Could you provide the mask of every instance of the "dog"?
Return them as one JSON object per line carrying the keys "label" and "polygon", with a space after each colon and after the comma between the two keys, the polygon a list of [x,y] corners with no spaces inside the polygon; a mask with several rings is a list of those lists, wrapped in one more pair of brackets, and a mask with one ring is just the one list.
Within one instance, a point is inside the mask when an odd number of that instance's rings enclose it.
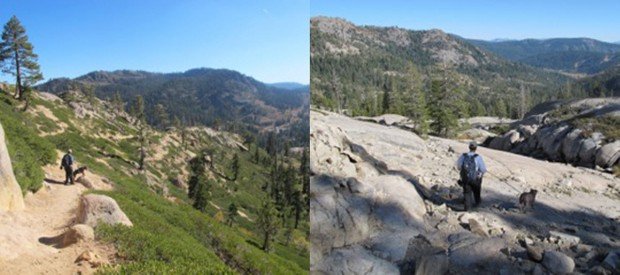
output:
{"label": "dog", "polygon": [[538,191],[534,189],[531,189],[530,192],[525,192],[520,195],[519,200],[519,207],[521,211],[521,212],[525,212],[525,209],[528,208],[533,209],[533,208],[535,201],[536,195]]}
{"label": "dog", "polygon": [[75,170],[74,169],[73,176],[74,180],[75,178],[78,174],[82,174],[80,175],[85,176],[85,171],[89,170],[88,169],[87,166],[84,166],[80,167]]}

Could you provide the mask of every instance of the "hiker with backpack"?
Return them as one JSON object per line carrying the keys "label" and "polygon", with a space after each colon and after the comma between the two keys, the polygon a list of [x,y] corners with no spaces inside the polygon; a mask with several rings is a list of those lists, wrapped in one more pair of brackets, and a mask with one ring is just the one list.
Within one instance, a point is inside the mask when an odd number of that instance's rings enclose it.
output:
{"label": "hiker with backpack", "polygon": [[460,177],[459,184],[464,188],[464,205],[465,211],[469,211],[472,207],[472,195],[475,202],[474,207],[480,206],[481,200],[480,196],[482,180],[483,176],[487,171],[485,164],[481,156],[476,153],[477,145],[474,141],[469,144],[469,152],[461,154],[457,162],[457,167],[460,171]]}
{"label": "hiker with backpack", "polygon": [[72,151],[73,150],[69,149],[62,159],[60,169],[64,169],[66,174],[66,178],[64,184],[68,186],[69,183],[73,185],[74,183],[73,170],[74,158],[72,155]]}

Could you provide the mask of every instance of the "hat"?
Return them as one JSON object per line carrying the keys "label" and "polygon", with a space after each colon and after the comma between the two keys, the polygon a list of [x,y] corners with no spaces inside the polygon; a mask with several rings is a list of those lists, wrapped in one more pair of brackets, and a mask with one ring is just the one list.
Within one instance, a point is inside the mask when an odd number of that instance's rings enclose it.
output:
{"label": "hat", "polygon": [[67,153],[68,151],[68,153],[72,153],[72,149],[68,149]]}
{"label": "hat", "polygon": [[469,149],[476,149],[477,147],[477,143],[473,141],[469,143]]}

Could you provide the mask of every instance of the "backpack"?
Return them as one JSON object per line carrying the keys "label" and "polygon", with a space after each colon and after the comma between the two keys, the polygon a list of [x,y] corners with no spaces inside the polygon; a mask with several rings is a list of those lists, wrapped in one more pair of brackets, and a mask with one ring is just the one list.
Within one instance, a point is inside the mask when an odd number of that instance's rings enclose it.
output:
{"label": "backpack", "polygon": [[463,160],[460,171],[461,180],[465,183],[470,183],[476,180],[478,172],[476,161],[477,154],[471,155],[471,156],[464,152],[463,156]]}
{"label": "backpack", "polygon": [[71,155],[67,154],[62,158],[61,165],[61,166],[65,167],[69,166],[73,164],[72,161]]}

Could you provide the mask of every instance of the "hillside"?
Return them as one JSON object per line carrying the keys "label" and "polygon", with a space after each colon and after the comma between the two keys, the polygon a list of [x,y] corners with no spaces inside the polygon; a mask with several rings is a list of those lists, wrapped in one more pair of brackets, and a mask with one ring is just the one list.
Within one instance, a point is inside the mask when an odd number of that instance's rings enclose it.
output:
{"label": "hillside", "polygon": [[577,87],[587,92],[589,96],[596,97],[616,97],[620,96],[620,63],[616,66],[608,69],[604,71],[599,73],[579,80],[576,84]]}
{"label": "hillside", "polygon": [[[620,245],[620,181],[607,173],[538,160],[502,151],[482,148],[477,151],[483,157],[488,169],[483,181],[481,205],[470,212],[463,212],[463,190],[456,182],[460,175],[453,165],[460,154],[467,151],[467,143],[435,137],[424,139],[409,131],[394,127],[356,120],[339,114],[313,110],[311,114],[311,244],[311,272],[334,274],[485,274],[613,274],[618,272],[618,249]],[[534,207],[523,213],[518,208],[518,195],[531,189],[539,190]]]}
{"label": "hillside", "polygon": [[[0,91],[0,122],[5,131],[8,149],[16,179],[25,197],[25,210],[0,213],[0,250],[13,253],[0,253],[0,275],[5,272],[22,273],[33,270],[63,274],[96,271],[115,274],[136,273],[179,273],[302,274],[308,271],[308,234],[307,209],[300,207],[298,227],[294,227],[295,199],[304,200],[304,177],[300,175],[301,155],[284,154],[280,144],[269,152],[237,134],[200,126],[173,128],[163,131],[148,126],[145,171],[138,170],[139,154],[138,123],[135,118],[108,102],[74,91],[56,89],[62,98],[46,93],[34,93],[29,110],[23,113],[23,103]],[[113,198],[132,223],[133,227],[100,225],[95,228],[95,240],[86,247],[76,244],[65,247],[54,241],[76,223],[75,207],[84,194],[101,194]],[[84,183],[68,186],[57,184],[63,180],[58,160],[68,148],[73,149],[78,166],[88,166],[85,178],[94,188]],[[258,225],[263,201],[276,200],[276,220],[282,220],[269,253],[262,250],[264,235]],[[200,177],[201,186],[208,186],[204,211],[195,210],[196,200],[188,198],[188,192],[192,187],[192,174]],[[74,260],[84,249],[90,249],[105,261],[87,266]],[[228,224],[229,206],[233,202],[237,208],[232,225]],[[239,174],[234,180],[232,164],[236,154],[239,161]],[[92,77],[91,82],[113,82],[119,80]],[[137,72],[133,77],[140,79],[146,74]]]}
{"label": "hillside", "polygon": [[[307,145],[307,139],[301,134],[307,132],[307,108],[310,90],[302,88],[290,90],[262,83],[252,78],[231,70],[201,68],[179,73],[153,73],[141,71],[97,71],[72,79],[63,78],[51,80],[38,86],[38,90],[58,95],[70,90],[93,92],[99,99],[113,99],[117,92],[126,104],[126,111],[138,95],[143,96],[145,100],[148,122],[159,129],[163,129],[171,125],[176,117],[184,124],[194,126],[201,125],[223,129],[242,134],[246,132],[253,135],[261,132],[263,142],[268,132],[276,132],[283,137],[288,137],[295,146]],[[168,116],[162,117],[162,109]],[[158,109],[157,104],[164,107]]]}
{"label": "hillside", "polygon": [[[441,79],[450,84],[456,95],[462,96],[461,100],[465,115],[472,113],[479,115],[492,115],[498,112],[491,108],[498,102],[512,102],[518,100],[518,95],[522,85],[528,90],[531,104],[536,104],[559,96],[559,87],[566,84],[570,79],[562,75],[504,59],[465,40],[437,29],[432,30],[416,31],[393,27],[357,26],[350,22],[338,18],[314,17],[311,21],[311,69],[312,101],[314,105],[334,110],[345,109],[351,115],[376,115],[384,112],[381,108],[383,93],[390,93],[390,101],[397,102],[410,99],[415,92],[428,90],[432,79]],[[510,116],[517,116],[517,110],[515,104],[508,104],[507,111]],[[398,107],[388,112],[404,114]]]}
{"label": "hillside", "polygon": [[530,39],[520,40],[498,41],[468,40],[471,43],[481,48],[489,51],[509,60],[520,62],[537,67],[563,71],[565,72],[591,74],[597,73],[620,64],[620,45],[600,41],[586,38],[556,38],[554,39]]}

